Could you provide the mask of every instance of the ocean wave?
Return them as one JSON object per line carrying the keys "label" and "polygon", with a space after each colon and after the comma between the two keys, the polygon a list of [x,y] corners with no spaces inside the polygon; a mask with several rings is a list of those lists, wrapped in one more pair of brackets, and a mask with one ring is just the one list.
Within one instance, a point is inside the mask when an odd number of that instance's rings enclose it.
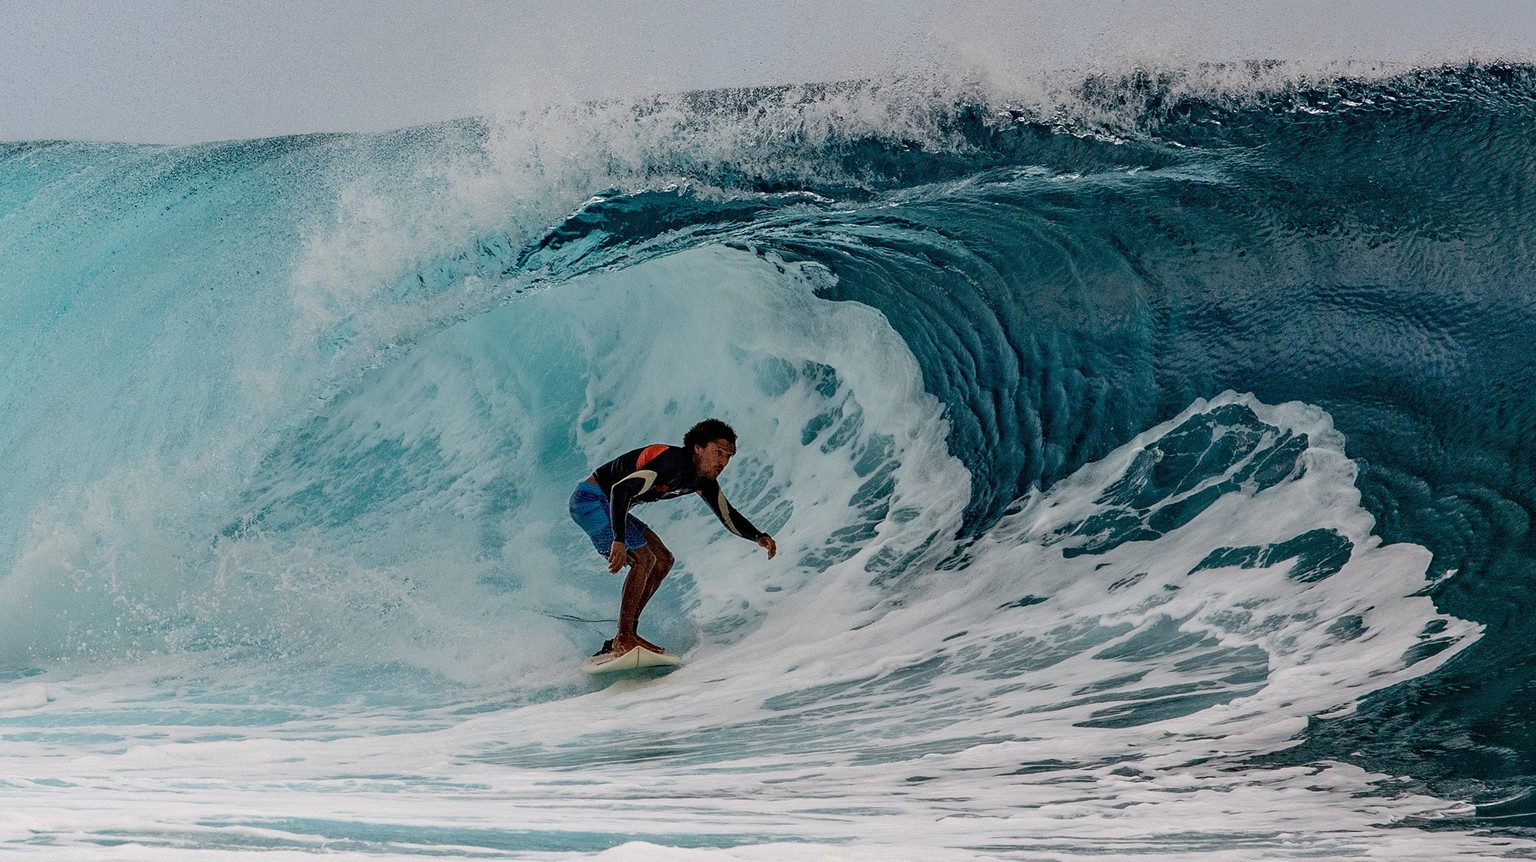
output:
{"label": "ocean wave", "polygon": [[[587,557],[556,511],[560,489],[616,449],[665,437],[704,413],[726,412],[763,453],[740,466],[741,498],[797,537],[794,575],[726,574],[743,565],[696,520],[666,522],[697,552],[666,636],[725,649],[807,610],[817,573],[834,569],[844,629],[874,626],[962,570],[1061,637],[1028,644],[1027,657],[1069,648],[1095,661],[1178,665],[1168,689],[1140,697],[1131,681],[1078,692],[1073,719],[1101,729],[1174,722],[1259,695],[1284,644],[1216,647],[1200,638],[1269,637],[1230,606],[1196,638],[1185,612],[1103,623],[1132,609],[1060,611],[1041,591],[966,567],[1027,549],[1065,573],[1081,558],[1148,547],[1161,580],[1127,562],[1104,592],[1154,598],[1217,570],[1262,570],[1306,603],[1327,595],[1345,561],[1391,558],[1392,602],[1426,592],[1388,652],[1362,662],[1397,685],[1357,703],[1375,683],[1297,701],[1331,716],[1308,731],[1308,756],[1355,755],[1382,769],[1488,793],[1529,783],[1528,722],[1516,708],[1529,681],[1524,576],[1529,567],[1536,412],[1523,387],[1532,325],[1533,70],[1504,65],[1313,72],[1260,64],[1068,76],[1014,88],[921,78],[682,94],[575,106],[372,136],[315,136],[179,148],[43,143],[0,148],[0,263],[15,289],[4,293],[4,460],[13,480],[0,494],[0,534],[6,537],[4,661],[17,668],[198,653],[236,662],[389,662],[472,685],[517,673],[532,701],[578,693],[549,667],[587,637],[610,589],[598,572],[567,575]],[[1022,513],[1087,481],[1085,468],[1116,457],[1183,459],[1139,437],[1230,391],[1252,411],[1296,403],[1329,416],[1341,467],[1327,493],[1353,494],[1370,525],[1302,524],[1269,536],[1267,507],[1189,554],[1173,535],[1208,509],[1256,496],[1263,468],[1216,483],[1199,511],[1107,491],[1040,536],[1019,527]],[[939,662],[963,677],[1033,670],[987,663],[1018,638],[958,607],[927,617],[926,628],[970,629]],[[1326,652],[1384,627],[1342,600],[1335,612],[1276,625]],[[907,684],[893,674],[829,681],[821,699],[773,701],[788,710],[892,697]],[[474,664],[509,625],[543,646],[515,660]],[[1427,548],[1432,559],[1396,560],[1398,544]]]}

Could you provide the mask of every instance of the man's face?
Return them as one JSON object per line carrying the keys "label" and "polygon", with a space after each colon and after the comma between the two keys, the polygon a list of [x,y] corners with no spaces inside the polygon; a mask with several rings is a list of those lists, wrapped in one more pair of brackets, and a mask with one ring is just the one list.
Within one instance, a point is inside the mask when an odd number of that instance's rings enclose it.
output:
{"label": "man's face", "polygon": [[717,478],[735,453],[735,445],[725,440],[715,440],[701,446],[693,446],[693,454],[696,470],[700,476],[711,478]]}

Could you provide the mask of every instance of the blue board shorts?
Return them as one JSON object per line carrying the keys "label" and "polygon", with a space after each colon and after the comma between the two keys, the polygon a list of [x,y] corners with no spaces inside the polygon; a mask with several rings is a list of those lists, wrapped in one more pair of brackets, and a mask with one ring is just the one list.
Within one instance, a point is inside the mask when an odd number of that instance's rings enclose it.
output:
{"label": "blue board shorts", "polygon": [[[614,538],[610,517],[610,500],[600,487],[590,482],[580,482],[569,500],[569,512],[572,519],[588,534],[599,554],[605,558],[609,556]],[[627,549],[632,550],[643,547],[648,543],[643,533],[649,528],[644,522],[630,514],[625,515],[625,544]]]}

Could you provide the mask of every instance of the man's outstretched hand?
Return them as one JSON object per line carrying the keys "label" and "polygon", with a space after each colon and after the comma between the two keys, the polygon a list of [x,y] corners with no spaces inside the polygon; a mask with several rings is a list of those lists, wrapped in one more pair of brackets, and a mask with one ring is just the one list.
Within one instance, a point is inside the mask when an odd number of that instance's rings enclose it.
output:
{"label": "man's outstretched hand", "polygon": [[757,544],[767,550],[769,559],[772,560],[776,553],[776,542],[771,536],[765,535],[757,539]]}
{"label": "man's outstretched hand", "polygon": [[625,544],[621,542],[612,542],[609,558],[609,568],[610,574],[616,574],[627,564],[627,556]]}

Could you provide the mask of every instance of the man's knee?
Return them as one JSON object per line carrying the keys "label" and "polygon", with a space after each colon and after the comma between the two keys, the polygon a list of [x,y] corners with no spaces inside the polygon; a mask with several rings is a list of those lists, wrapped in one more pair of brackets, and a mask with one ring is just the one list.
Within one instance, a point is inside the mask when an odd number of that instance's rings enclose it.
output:
{"label": "man's knee", "polygon": [[671,570],[675,562],[675,559],[669,550],[664,549],[658,549],[655,553],[656,564],[659,570],[664,573]]}
{"label": "man's knee", "polygon": [[647,548],[652,554],[656,564],[664,572],[670,570],[676,560],[670,551],[653,532],[647,531]]}
{"label": "man's knee", "polygon": [[648,545],[628,550],[631,567],[643,570],[651,569],[658,564],[658,556]]}

